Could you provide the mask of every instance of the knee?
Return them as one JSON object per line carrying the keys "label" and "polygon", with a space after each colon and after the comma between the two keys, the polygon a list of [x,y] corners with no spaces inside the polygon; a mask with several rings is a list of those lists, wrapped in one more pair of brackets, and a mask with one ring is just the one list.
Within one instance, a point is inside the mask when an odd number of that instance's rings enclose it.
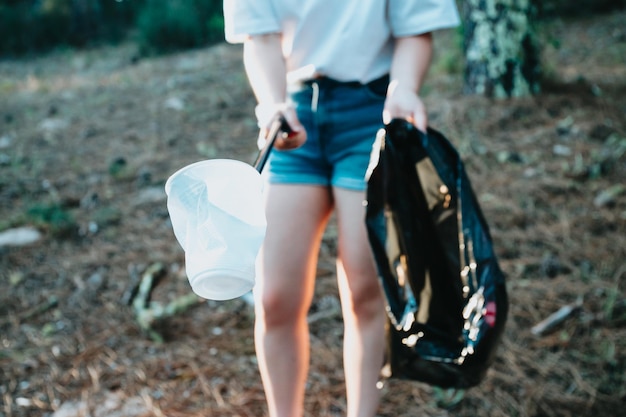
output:
{"label": "knee", "polygon": [[352,286],[348,295],[349,299],[349,304],[352,314],[360,320],[368,320],[377,318],[384,314],[384,300],[381,288],[377,280],[370,280],[369,282],[365,282]]}
{"label": "knee", "polygon": [[306,310],[304,301],[296,297],[290,297],[280,292],[274,293],[263,293],[256,297],[255,304],[257,319],[262,320],[266,327],[274,327],[294,325],[294,326],[302,320],[306,319]]}

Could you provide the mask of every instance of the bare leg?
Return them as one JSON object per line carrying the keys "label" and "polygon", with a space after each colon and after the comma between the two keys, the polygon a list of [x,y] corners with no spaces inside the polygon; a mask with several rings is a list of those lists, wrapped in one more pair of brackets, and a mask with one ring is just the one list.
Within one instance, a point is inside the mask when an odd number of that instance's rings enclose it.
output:
{"label": "bare leg", "polygon": [[364,217],[364,209],[362,205],[364,193],[341,189],[334,189],[339,232],[338,282],[341,300],[345,328],[344,333],[344,365],[346,382],[348,410],[347,417],[374,417],[378,407],[380,394],[377,386],[384,355],[384,328],[385,318],[384,301],[368,241]]}
{"label": "bare leg", "polygon": [[261,375],[265,390],[270,417],[302,417],[304,393],[309,364],[309,331],[306,318],[313,294],[318,250],[322,235],[332,209],[332,198],[327,188],[313,186],[269,185],[267,207],[268,229],[262,252],[262,272],[255,289],[256,307],[255,342]]}

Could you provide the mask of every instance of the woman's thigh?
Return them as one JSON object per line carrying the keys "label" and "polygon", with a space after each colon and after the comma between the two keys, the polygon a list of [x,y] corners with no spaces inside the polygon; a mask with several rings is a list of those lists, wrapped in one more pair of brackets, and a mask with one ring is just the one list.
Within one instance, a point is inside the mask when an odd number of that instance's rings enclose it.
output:
{"label": "woman's thigh", "polygon": [[266,236],[261,253],[261,268],[256,290],[266,310],[271,308],[278,314],[281,309],[283,314],[293,314],[308,308],[313,292],[318,251],[322,235],[332,209],[332,198],[328,188],[309,185],[269,184],[266,193],[266,214],[268,223]]}
{"label": "woman's thigh", "polygon": [[333,191],[337,216],[339,241],[338,242],[338,253],[339,261],[344,273],[338,275],[340,288],[344,288],[350,292],[353,297],[360,298],[379,297],[379,285],[374,261],[369,243],[365,221],[365,209],[363,203],[365,196],[364,192],[335,187]]}

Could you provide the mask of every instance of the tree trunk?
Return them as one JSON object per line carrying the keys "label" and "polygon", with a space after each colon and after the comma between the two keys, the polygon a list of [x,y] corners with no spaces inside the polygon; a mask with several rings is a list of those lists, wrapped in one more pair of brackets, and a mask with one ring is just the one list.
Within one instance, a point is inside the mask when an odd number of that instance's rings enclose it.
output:
{"label": "tree trunk", "polygon": [[466,60],[465,69],[465,94],[478,94],[496,98],[525,96],[539,92],[540,87],[539,83],[540,67],[537,47],[531,25],[533,10],[530,0],[465,0],[463,7],[464,29],[464,47]]}

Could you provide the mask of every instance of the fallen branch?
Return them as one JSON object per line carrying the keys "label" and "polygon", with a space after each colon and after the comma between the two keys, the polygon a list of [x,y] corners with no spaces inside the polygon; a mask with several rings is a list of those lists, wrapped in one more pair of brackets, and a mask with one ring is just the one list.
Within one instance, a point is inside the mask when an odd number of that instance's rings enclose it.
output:
{"label": "fallen branch", "polygon": [[156,263],[148,267],[144,272],[136,290],[132,289],[133,297],[131,301],[136,320],[142,330],[153,340],[160,343],[164,340],[161,334],[153,328],[156,323],[167,318],[174,316],[186,310],[203,300],[193,293],[181,296],[164,305],[155,301],[150,301],[151,293],[165,273],[165,267],[160,263]]}
{"label": "fallen branch", "polygon": [[564,321],[569,317],[578,312],[582,307],[582,298],[579,298],[575,303],[569,304],[562,307],[558,310],[531,328],[531,333],[536,336],[541,336],[547,333],[553,329],[558,325]]}

